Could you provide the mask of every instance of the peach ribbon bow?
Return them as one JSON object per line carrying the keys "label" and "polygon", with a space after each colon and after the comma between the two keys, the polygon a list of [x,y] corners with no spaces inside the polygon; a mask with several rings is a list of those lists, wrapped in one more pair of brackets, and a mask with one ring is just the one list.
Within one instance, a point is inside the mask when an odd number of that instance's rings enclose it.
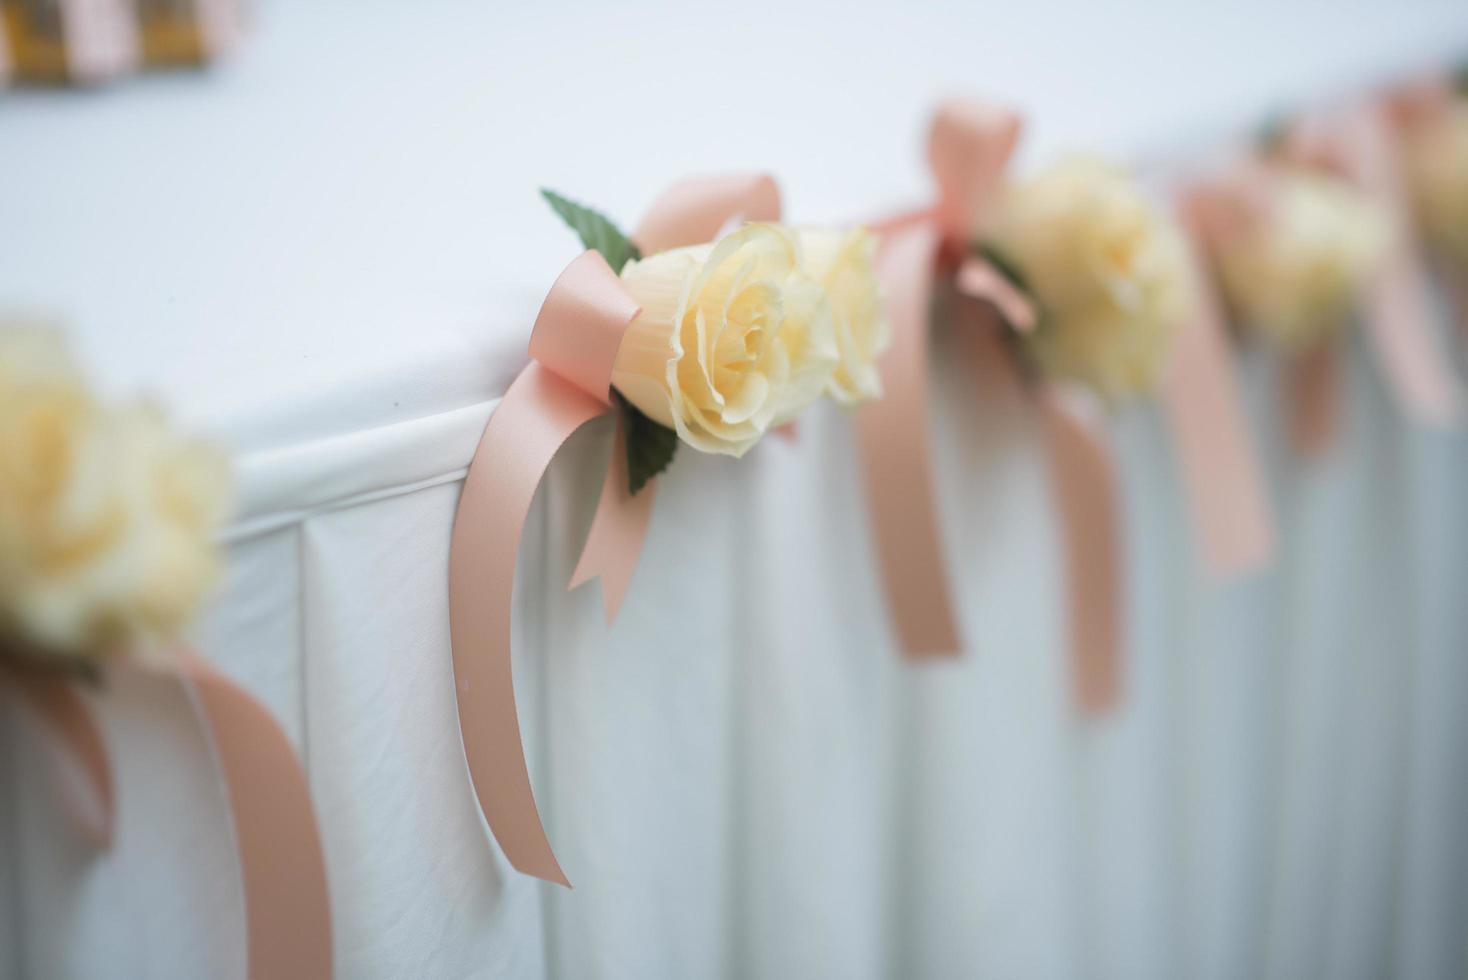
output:
{"label": "peach ribbon bow", "polygon": [[[532,330],[529,349],[532,360],[510,386],[486,426],[463,486],[451,540],[449,583],[451,640],[461,737],[477,800],[494,836],[512,866],[526,874],[570,886],[548,841],[531,789],[514,698],[511,662],[511,599],[519,539],[536,489],[558,448],[585,423],[613,411],[610,378],[622,336],[639,311],[616,274],[597,252],[587,251],[570,263],[550,289]],[[780,198],[774,180],[761,174],[684,179],[659,197],[633,238],[646,254],[710,240],[734,219],[778,220]],[[630,496],[620,426],[593,523],[569,587],[601,576],[605,614],[611,623],[629,584],[650,520],[654,484]]]}
{"label": "peach ribbon bow", "polygon": [[[1019,139],[1021,124],[1017,115],[972,101],[954,100],[939,106],[930,131],[928,158],[939,195],[935,206],[877,224],[882,239],[876,269],[884,287],[894,340],[879,364],[885,396],[862,407],[859,424],[868,505],[890,612],[903,649],[911,656],[956,654],[962,646],[942,551],[927,432],[928,364],[927,341],[934,280],[951,275],[962,294],[987,302],[1019,330],[1031,327],[1036,317],[1028,299],[987,263],[968,254],[968,246],[999,191],[1004,171]],[[1074,694],[1082,711],[1100,710],[1114,701],[1118,688],[1120,548],[1116,526],[1116,490],[1110,455],[1099,430],[1064,397],[1047,386],[1034,388],[1033,405],[1041,418],[1065,544]]]}
{"label": "peach ribbon bow", "polygon": [[[243,885],[247,939],[247,976],[261,980],[287,980],[332,975],[332,926],[324,859],[307,780],[292,746],[268,710],[250,694],[193,653],[185,653],[162,672],[174,675],[184,684],[220,772],[232,818]],[[111,845],[115,820],[114,787],[105,745],[89,709],[70,678],[19,666],[1,671],[44,727],[68,812],[91,844],[104,849]]]}
{"label": "peach ribbon bow", "polygon": [[[894,342],[880,364],[886,397],[862,408],[860,423],[868,501],[890,610],[902,646],[909,655],[953,654],[962,647],[942,553],[927,438],[927,338],[934,280],[951,274],[959,294],[980,300],[1020,332],[1033,328],[1037,313],[1001,273],[967,251],[1000,190],[1005,168],[1018,142],[1021,126],[1017,115],[959,99],[939,106],[929,135],[928,157],[938,191],[937,205],[878,224],[884,238],[877,265],[887,293]],[[1105,433],[1082,399],[1052,383],[1028,385],[1048,454],[1064,544],[1074,700],[1085,713],[1103,710],[1116,701],[1120,686],[1122,560],[1116,478]],[[1162,396],[1207,563],[1216,572],[1227,574],[1257,566],[1268,558],[1272,540],[1262,483],[1239,406],[1216,309],[1204,302],[1183,330],[1164,381]]]}
{"label": "peach ribbon bow", "polygon": [[[1462,425],[1466,396],[1433,330],[1430,281],[1413,235],[1410,207],[1388,101],[1368,101],[1345,110],[1307,117],[1290,129],[1284,147],[1286,160],[1333,171],[1373,198],[1388,215],[1391,235],[1386,254],[1364,297],[1365,326],[1389,389],[1406,416],[1418,424],[1452,430]],[[1340,424],[1340,354],[1332,344],[1298,359],[1293,368],[1289,396],[1292,437],[1298,449],[1310,456],[1329,446]]]}

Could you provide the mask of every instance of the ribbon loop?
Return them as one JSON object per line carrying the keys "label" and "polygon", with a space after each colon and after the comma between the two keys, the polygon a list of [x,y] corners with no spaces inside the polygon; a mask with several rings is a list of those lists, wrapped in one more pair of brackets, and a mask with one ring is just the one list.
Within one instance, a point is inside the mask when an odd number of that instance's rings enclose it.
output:
{"label": "ribbon loop", "polygon": [[671,185],[650,207],[633,238],[645,254],[713,241],[732,220],[757,221],[776,221],[780,218],[781,204],[778,186],[772,177],[766,174],[734,174],[686,178]]}
{"label": "ribbon loop", "polygon": [[946,241],[964,246],[973,238],[999,190],[1004,172],[1021,136],[1022,124],[1018,114],[973,100],[951,99],[938,107],[931,126],[928,145],[928,160],[939,193],[938,218]]}
{"label": "ribbon loop", "polygon": [[598,252],[589,249],[570,263],[560,275],[545,298],[530,336],[529,356],[604,404],[610,406],[610,387],[612,372],[623,334],[640,309],[623,287],[619,278]]}

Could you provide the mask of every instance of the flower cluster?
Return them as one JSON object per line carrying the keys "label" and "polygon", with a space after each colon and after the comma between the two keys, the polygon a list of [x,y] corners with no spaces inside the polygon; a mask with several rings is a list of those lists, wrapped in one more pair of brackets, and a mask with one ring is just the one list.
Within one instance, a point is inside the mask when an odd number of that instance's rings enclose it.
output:
{"label": "flower cluster", "polygon": [[55,332],[30,326],[0,327],[0,650],[32,659],[96,661],[123,652],[145,658],[155,656],[192,615],[216,577],[218,562],[212,539],[225,514],[229,483],[224,458],[208,448],[177,440],[156,408],[143,404],[111,408],[95,400]]}
{"label": "flower cluster", "polygon": [[1040,317],[1035,330],[1025,336],[1026,347],[1038,369],[1050,376],[1084,383],[1108,398],[1141,392],[1155,385],[1175,331],[1185,315],[1192,294],[1179,230],[1124,172],[1091,159],[1075,158],[1059,163],[1032,178],[1009,186],[1002,196],[987,244],[1017,275],[1038,306]]}
{"label": "flower cluster", "polygon": [[629,262],[621,272],[624,285],[642,309],[627,330],[614,368],[613,385],[640,411],[701,451],[741,456],[769,430],[790,421],[824,393],[849,406],[881,394],[875,359],[888,344],[888,327],[871,263],[876,241],[867,231],[792,230],[778,224],[750,224],[710,244],[673,249]]}
{"label": "flower cluster", "polygon": [[1240,227],[1215,245],[1215,259],[1220,283],[1226,299],[1241,324],[1283,350],[1299,350],[1323,340],[1346,320],[1387,244],[1390,232],[1387,218],[1372,202],[1343,180],[1320,173],[1288,170],[1271,173],[1265,186],[1262,206],[1240,210]]}

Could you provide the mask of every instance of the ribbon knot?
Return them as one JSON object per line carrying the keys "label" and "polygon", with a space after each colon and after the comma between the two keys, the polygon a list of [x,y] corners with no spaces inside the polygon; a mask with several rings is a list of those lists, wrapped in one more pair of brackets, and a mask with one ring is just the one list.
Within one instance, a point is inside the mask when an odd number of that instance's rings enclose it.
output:
{"label": "ribbon knot", "polygon": [[1003,176],[1020,138],[1022,126],[1019,116],[1012,112],[968,99],[952,99],[939,106],[929,133],[928,160],[938,191],[937,218],[946,241],[963,248],[976,236],[1002,185]]}

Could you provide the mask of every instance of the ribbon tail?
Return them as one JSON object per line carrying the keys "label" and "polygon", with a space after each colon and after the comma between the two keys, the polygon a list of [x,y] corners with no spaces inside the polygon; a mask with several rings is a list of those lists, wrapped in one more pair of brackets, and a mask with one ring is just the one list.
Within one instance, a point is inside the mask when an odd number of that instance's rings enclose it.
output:
{"label": "ribbon tail", "polygon": [[613,447],[601,493],[591,527],[568,588],[574,589],[596,577],[601,577],[604,614],[609,627],[614,621],[627,591],[645,540],[655,498],[656,480],[649,480],[637,494],[630,494],[629,488],[625,427],[618,413]]}
{"label": "ribbon tail", "polygon": [[1121,548],[1118,524],[1118,501],[1112,455],[1101,428],[1055,390],[1044,390],[1038,396],[1064,545],[1069,614],[1069,638],[1074,700],[1084,715],[1098,715],[1112,708],[1119,698],[1121,681]]}
{"label": "ribbon tail", "polygon": [[62,677],[16,671],[10,675],[22,700],[42,725],[52,765],[51,772],[65,813],[84,838],[96,848],[105,850],[111,846],[115,825],[115,794],[111,768],[105,744],[92,712],[72,682]]}
{"label": "ribbon tail", "polygon": [[1448,367],[1448,361],[1432,331],[1428,282],[1408,243],[1401,241],[1389,256],[1368,297],[1370,333],[1393,392],[1406,414],[1422,425],[1453,428],[1461,422],[1464,411],[1464,396],[1461,386]]}
{"label": "ribbon tail", "polygon": [[1396,145],[1384,107],[1366,108],[1357,120],[1359,142],[1354,145],[1360,176],[1388,212],[1392,226],[1392,239],[1380,271],[1367,296],[1368,326],[1390,385],[1407,416],[1427,426],[1455,428],[1463,421],[1465,393],[1434,333],[1430,281],[1414,241],[1409,200]]}
{"label": "ribbon tail", "polygon": [[1290,442],[1297,454],[1306,459],[1319,459],[1336,443],[1341,425],[1342,400],[1341,353],[1338,344],[1326,343],[1296,355],[1289,361],[1284,378]]}
{"label": "ribbon tail", "polygon": [[885,239],[878,257],[878,273],[886,290],[894,340],[879,365],[886,397],[861,407],[858,422],[869,513],[890,613],[902,647],[908,655],[957,654],[960,643],[938,526],[935,491],[928,440],[928,336],[931,280],[940,239],[932,225],[915,225],[897,230]]}
{"label": "ribbon tail", "polygon": [[331,911],[324,856],[307,778],[291,743],[265,706],[198,656],[187,655],[177,668],[208,736],[227,791],[242,875],[247,929],[248,976],[256,980],[331,976],[333,955]]}
{"label": "ribbon tail", "polygon": [[1225,323],[1221,309],[1201,265],[1193,255],[1193,276],[1197,300],[1191,321],[1183,325],[1160,391],[1175,453],[1181,469],[1196,535],[1200,538],[1207,567],[1219,578],[1246,573],[1266,566],[1274,549],[1273,521],[1258,458],[1245,418],[1228,350]]}
{"label": "ribbon tail", "polygon": [[531,788],[514,696],[511,657],[511,607],[518,546],[534,494],[556,451],[578,427],[605,412],[608,406],[534,361],[516,379],[489,420],[465,479],[451,539],[449,586],[451,640],[459,722],[467,764],[478,801],[490,829],[512,866],[526,874],[570,887],[547,838]]}

